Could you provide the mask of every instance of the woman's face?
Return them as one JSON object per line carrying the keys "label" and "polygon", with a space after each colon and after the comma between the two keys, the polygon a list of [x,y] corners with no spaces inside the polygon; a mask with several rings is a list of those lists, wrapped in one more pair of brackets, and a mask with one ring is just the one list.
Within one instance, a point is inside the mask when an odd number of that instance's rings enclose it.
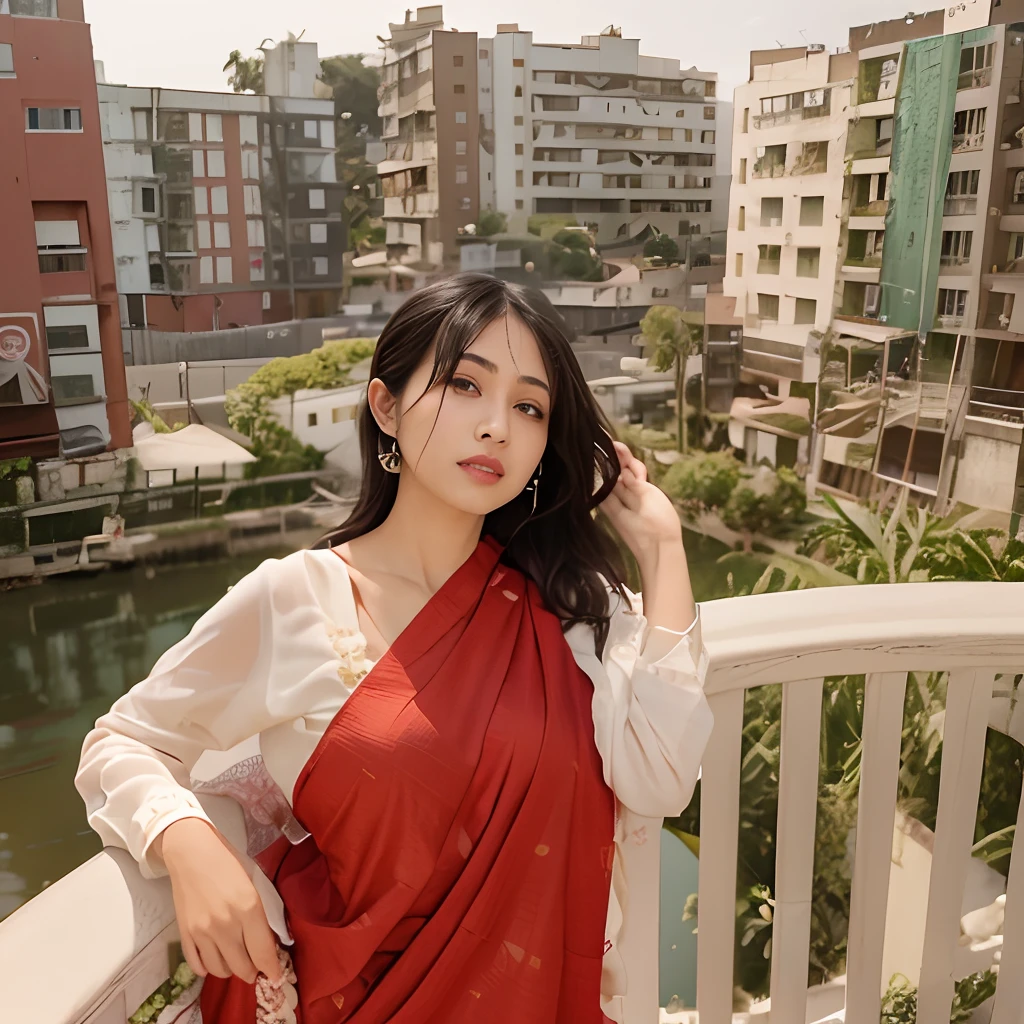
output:
{"label": "woman's face", "polygon": [[397,438],[402,457],[402,474],[412,473],[417,483],[450,506],[475,515],[485,515],[515,498],[533,478],[547,443],[551,407],[550,382],[538,342],[526,324],[512,313],[488,325],[466,350],[448,387],[440,382],[424,395],[433,367],[433,350],[413,374],[398,403]]}

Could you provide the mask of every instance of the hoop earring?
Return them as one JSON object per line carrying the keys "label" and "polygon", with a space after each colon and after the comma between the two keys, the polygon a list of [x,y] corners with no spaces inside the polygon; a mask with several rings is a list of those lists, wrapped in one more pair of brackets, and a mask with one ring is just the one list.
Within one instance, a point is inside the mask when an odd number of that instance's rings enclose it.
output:
{"label": "hoop earring", "polygon": [[530,517],[535,513],[537,506],[540,479],[542,474],[542,460],[538,466],[537,472],[535,477],[525,489],[533,492],[533,502]]}
{"label": "hoop earring", "polygon": [[378,436],[378,459],[385,472],[395,474],[400,473],[402,462],[402,457],[397,448],[397,439],[393,439],[392,449],[389,453],[384,451],[381,438]]}

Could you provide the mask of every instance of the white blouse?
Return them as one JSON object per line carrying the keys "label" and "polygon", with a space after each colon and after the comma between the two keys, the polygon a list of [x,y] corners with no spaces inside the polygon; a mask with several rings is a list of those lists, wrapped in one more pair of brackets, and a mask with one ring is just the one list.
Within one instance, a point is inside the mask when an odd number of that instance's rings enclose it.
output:
{"label": "white blouse", "polygon": [[[263,899],[269,921],[283,942],[290,942],[279,895],[245,851],[245,839],[211,809],[219,802],[196,794],[200,757],[231,765],[258,747],[266,772],[289,803],[296,780],[330,722],[372,664],[367,659],[346,564],[334,552],[318,548],[263,561],[200,618],[187,636],[161,655],[147,678],[118,700],[85,739],[76,784],[86,803],[89,821],[105,844],[129,850],[147,878],[167,874],[160,860],[149,853],[154,839],[171,823],[185,817],[201,817],[227,832]],[[601,1005],[609,1018],[621,1022],[628,956],[624,959],[618,936],[628,933],[629,840],[646,841],[646,820],[679,814],[690,801],[713,720],[703,692],[699,616],[683,634],[656,627],[648,635],[639,595],[630,595],[632,608],[613,592],[610,629],[602,660],[596,656],[592,627],[578,623],[565,634],[577,662],[592,680],[595,741],[603,761],[604,777],[616,796],[616,849],[606,931]]]}

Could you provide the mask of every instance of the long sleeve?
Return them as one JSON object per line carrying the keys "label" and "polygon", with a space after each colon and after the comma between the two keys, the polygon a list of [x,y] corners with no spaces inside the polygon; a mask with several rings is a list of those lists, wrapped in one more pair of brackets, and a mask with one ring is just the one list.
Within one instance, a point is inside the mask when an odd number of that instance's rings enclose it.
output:
{"label": "long sleeve", "polygon": [[664,817],[679,814],[690,801],[714,721],[702,688],[702,646],[699,615],[685,632],[680,633],[657,627],[647,632],[640,595],[630,595],[630,606],[613,594],[609,634],[602,660],[593,654],[593,634],[584,627],[573,627],[568,638],[581,667],[591,676],[595,687],[593,704],[595,739],[603,760],[605,779],[621,803],[643,817]]}
{"label": "long sleeve", "polygon": [[189,634],[160,657],[148,677],[117,701],[85,739],[75,785],[86,802],[88,821],[106,844],[128,849],[149,878],[166,872],[161,862],[149,854],[152,841],[169,825],[185,816],[210,820],[190,787],[190,772],[204,750],[226,750],[277,725],[296,732],[295,719],[325,700],[337,708],[339,680],[328,633],[300,552],[281,560],[267,559],[236,585],[196,622]]}

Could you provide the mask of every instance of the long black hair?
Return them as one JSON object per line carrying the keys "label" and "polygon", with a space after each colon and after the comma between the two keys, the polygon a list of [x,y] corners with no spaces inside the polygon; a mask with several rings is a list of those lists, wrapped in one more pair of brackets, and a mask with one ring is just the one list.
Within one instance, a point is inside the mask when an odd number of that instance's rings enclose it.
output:
{"label": "long black hair", "polygon": [[[549,609],[563,619],[566,627],[581,621],[593,624],[599,652],[607,638],[610,587],[624,596],[625,570],[617,544],[593,511],[614,488],[621,468],[612,444],[614,433],[587,386],[569,342],[568,331],[559,313],[541,292],[484,275],[467,273],[453,276],[416,291],[390,318],[378,339],[369,379],[380,378],[393,395],[400,395],[435,343],[433,371],[426,390],[441,382],[450,383],[463,354],[485,327],[512,312],[521,319],[537,339],[548,372],[552,395],[548,442],[543,457],[536,511],[530,516],[534,496],[526,491],[486,516],[482,532],[505,546],[502,560],[535,581]],[[396,500],[399,476],[385,472],[378,461],[378,443],[390,450],[392,438],[383,435],[366,402],[359,412],[358,426],[362,463],[361,495],[346,522],[317,541],[316,547],[336,547],[383,524]]]}

